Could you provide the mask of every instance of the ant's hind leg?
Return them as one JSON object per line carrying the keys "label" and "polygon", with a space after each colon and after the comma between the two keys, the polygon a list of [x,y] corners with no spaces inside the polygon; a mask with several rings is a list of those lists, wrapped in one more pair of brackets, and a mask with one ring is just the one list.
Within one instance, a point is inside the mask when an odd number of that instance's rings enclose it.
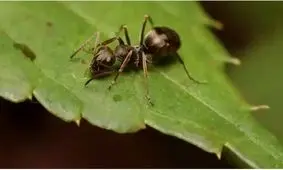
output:
{"label": "ant's hind leg", "polygon": [[[97,37],[96,40],[97,42],[99,38],[98,39],[99,35],[99,32],[96,32],[85,41],[80,45],[80,47],[75,50],[70,57],[71,60],[79,51],[84,50],[86,49],[84,49],[87,44],[90,43],[91,39],[96,36]],[[89,52],[88,50],[87,52]]]}
{"label": "ant's hind leg", "polygon": [[148,103],[152,106],[153,106],[153,102],[151,100],[149,93],[148,80],[148,76],[147,63],[147,59],[145,54],[144,53],[143,51],[142,54],[142,59],[143,69],[144,75],[145,87],[146,93],[145,97],[146,97]]}
{"label": "ant's hind leg", "polygon": [[131,50],[127,55],[124,60],[117,73],[114,79],[111,83],[108,88],[110,90],[112,87],[116,82],[120,74],[121,73],[122,73],[124,69],[127,65],[130,60],[130,59],[132,55],[133,51]]}
{"label": "ant's hind leg", "polygon": [[182,65],[186,73],[190,80],[191,79],[193,81],[198,84],[206,84],[207,82],[205,81],[201,81],[197,80],[191,76],[184,63],[184,62],[178,54],[177,57],[179,61]]}
{"label": "ant's hind leg", "polygon": [[145,19],[144,23],[145,22],[149,21],[149,22],[152,28],[153,26],[154,28],[154,24],[152,19],[151,16],[150,16],[146,14],[144,17]]}
{"label": "ant's hind leg", "polygon": [[148,21],[150,22],[152,29],[154,26],[152,19],[149,15],[145,15],[144,18],[144,19],[141,32],[140,41],[140,45],[142,45],[144,40],[144,38],[145,28]]}

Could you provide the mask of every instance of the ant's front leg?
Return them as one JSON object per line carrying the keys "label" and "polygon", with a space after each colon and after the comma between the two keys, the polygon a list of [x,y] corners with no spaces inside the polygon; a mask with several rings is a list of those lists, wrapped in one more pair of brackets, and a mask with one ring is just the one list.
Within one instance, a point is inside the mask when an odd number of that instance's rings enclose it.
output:
{"label": "ant's front leg", "polygon": [[113,42],[118,39],[118,37],[115,37],[108,39],[100,43],[96,46],[96,48],[100,46],[105,46]]}
{"label": "ant's front leg", "polygon": [[120,45],[124,45],[125,44],[123,40],[120,38],[120,34],[122,31],[123,29],[124,31],[124,35],[125,33],[127,43],[130,45],[130,40],[127,29],[125,25],[121,25],[119,30],[117,34],[116,32],[116,36],[112,38],[110,38],[96,45],[96,48],[100,46],[104,46],[109,44],[115,41],[115,40],[119,40],[118,41]]}
{"label": "ant's front leg", "polygon": [[115,41],[115,40],[119,40],[118,41],[120,45],[124,45],[125,44],[123,40],[119,37],[115,37],[108,39],[98,44],[96,47],[97,48],[101,46],[105,46]]}
{"label": "ant's front leg", "polygon": [[123,62],[120,67],[114,79],[111,83],[108,88],[110,90],[112,87],[116,82],[120,74],[121,73],[122,73],[124,69],[127,65],[131,58],[133,53],[133,50],[130,50],[129,52],[123,61]]}

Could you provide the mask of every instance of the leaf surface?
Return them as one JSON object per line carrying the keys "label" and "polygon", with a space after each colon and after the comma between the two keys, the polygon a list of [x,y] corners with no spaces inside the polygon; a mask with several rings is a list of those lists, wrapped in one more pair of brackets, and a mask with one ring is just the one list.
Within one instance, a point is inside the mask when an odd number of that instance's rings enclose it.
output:
{"label": "leaf surface", "polygon": [[[175,136],[192,143],[205,150],[220,155],[223,146],[227,147],[251,167],[272,168],[283,167],[283,149],[275,138],[252,119],[248,110],[248,105],[240,98],[223,73],[223,63],[230,60],[229,56],[208,30],[206,26],[213,23],[202,11],[197,2],[1,2],[0,9],[0,18],[2,31],[0,42],[1,46],[0,57],[1,68],[0,83],[0,94],[6,99],[19,102],[34,95],[40,103],[55,115],[67,121],[77,121],[82,117],[94,125],[121,133],[128,133],[143,129],[147,125],[154,127],[164,133]],[[145,93],[143,76],[142,72],[133,72],[125,73],[120,76],[116,85],[109,92],[107,88],[113,77],[103,80],[92,81],[87,88],[82,86],[88,78],[84,74],[89,65],[79,62],[70,62],[69,57],[75,48],[96,31],[100,31],[103,39],[111,37],[118,29],[121,24],[127,24],[132,41],[138,43],[141,26],[144,14],[151,15],[156,25],[166,25],[172,27],[181,35],[182,45],[179,53],[194,78],[200,80],[205,80],[209,84],[202,85],[196,84],[188,79],[181,65],[177,63],[168,66],[151,68],[149,72],[149,86],[150,94],[155,104],[154,107],[148,107],[144,98]],[[24,53],[13,47],[14,42],[26,45],[37,57],[32,62]],[[88,63],[92,57],[81,52],[77,57],[84,59]]]}

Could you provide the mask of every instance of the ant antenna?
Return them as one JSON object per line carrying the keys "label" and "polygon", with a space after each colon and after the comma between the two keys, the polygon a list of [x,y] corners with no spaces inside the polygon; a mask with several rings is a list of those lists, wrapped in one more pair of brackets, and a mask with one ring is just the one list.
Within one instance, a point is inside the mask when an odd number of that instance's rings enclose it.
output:
{"label": "ant antenna", "polygon": [[93,37],[97,36],[96,43],[98,41],[99,33],[100,32],[96,32],[91,36],[87,39],[87,40],[82,43],[80,47],[76,49],[70,57],[71,60],[79,51],[80,51],[90,42]]}
{"label": "ant antenna", "polygon": [[104,46],[109,44],[115,41],[116,40],[117,40],[120,42],[118,43],[124,45],[125,44],[123,40],[120,38],[120,34],[124,29],[124,32],[128,46],[129,45],[131,44],[130,39],[128,33],[128,31],[126,25],[121,25],[119,31],[115,33],[115,37],[108,39],[96,45],[96,49],[97,48],[100,46]]}

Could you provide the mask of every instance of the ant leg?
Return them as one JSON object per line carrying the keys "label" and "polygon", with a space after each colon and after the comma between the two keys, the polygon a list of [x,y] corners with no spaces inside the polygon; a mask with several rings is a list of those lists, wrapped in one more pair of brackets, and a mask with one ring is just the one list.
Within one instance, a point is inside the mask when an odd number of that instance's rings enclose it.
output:
{"label": "ant leg", "polygon": [[153,106],[153,102],[152,102],[149,94],[148,79],[147,63],[146,61],[147,61],[146,56],[143,51],[142,53],[142,60],[143,68],[144,76],[145,86],[146,94],[145,96],[148,102],[151,106]]}
{"label": "ant leg", "polygon": [[113,37],[113,38],[108,39],[98,44],[97,44],[96,48],[100,46],[104,46],[109,44],[113,42],[118,39],[117,37]]}
{"label": "ant leg", "polygon": [[98,41],[99,43],[100,34],[98,31],[97,36],[97,37],[95,41],[94,48],[93,46],[92,51],[95,55],[96,53],[97,47]]}
{"label": "ant leg", "polygon": [[82,50],[86,52],[87,53],[92,54],[96,54],[97,47],[96,49],[96,47],[100,39],[100,34],[98,31],[97,33],[95,42],[94,47],[93,47],[90,49],[86,49],[83,47],[82,46]]}
{"label": "ant leg", "polygon": [[120,33],[122,29],[124,30],[124,34],[126,39],[127,45],[131,45],[131,43],[129,35],[128,30],[126,25],[121,25],[120,29]]}
{"label": "ant leg", "polygon": [[119,45],[125,45],[124,41],[119,37],[116,39],[118,39]]}
{"label": "ant leg", "polygon": [[142,45],[144,40],[144,36],[145,28],[148,20],[150,22],[151,26],[151,27],[155,27],[154,26],[153,22],[150,16],[149,15],[145,15],[144,18],[144,19],[141,32],[140,41],[140,45]]}
{"label": "ant leg", "polygon": [[[118,40],[120,45],[124,45],[125,43],[124,42],[120,37],[120,33],[121,33],[124,28],[125,30],[124,25],[122,25],[119,30],[116,34],[116,36],[112,38],[106,40],[96,45],[96,47],[103,46],[107,45],[115,41],[116,40]],[[126,32],[125,33],[126,35]],[[128,42],[128,39],[127,40]]]}
{"label": "ant leg", "polygon": [[76,49],[70,57],[71,60],[80,50],[81,50],[88,44],[93,37],[98,35],[100,33],[98,32],[95,33],[85,41],[82,43],[80,47]]}
{"label": "ant leg", "polygon": [[131,56],[132,56],[133,50],[129,51],[129,52],[125,58],[116,75],[114,79],[111,83],[108,88],[110,90],[115,83],[116,83],[118,76],[119,78],[120,73],[122,73],[124,69],[130,60]]}
{"label": "ant leg", "polygon": [[87,86],[92,80],[105,76],[109,75],[113,73],[113,71],[108,71],[100,73],[94,75],[93,77],[86,81],[85,86]]}
{"label": "ant leg", "polygon": [[182,65],[186,73],[189,78],[190,79],[196,83],[199,84],[205,84],[208,82],[204,81],[199,81],[195,79],[191,76],[184,63],[184,62],[178,54],[177,57],[179,61]]}
{"label": "ant leg", "polygon": [[124,45],[125,43],[124,42],[120,37],[116,36],[116,37],[111,38],[104,41],[96,45],[96,49],[97,48],[101,46],[105,46],[115,41],[116,40],[118,40],[120,45]]}

